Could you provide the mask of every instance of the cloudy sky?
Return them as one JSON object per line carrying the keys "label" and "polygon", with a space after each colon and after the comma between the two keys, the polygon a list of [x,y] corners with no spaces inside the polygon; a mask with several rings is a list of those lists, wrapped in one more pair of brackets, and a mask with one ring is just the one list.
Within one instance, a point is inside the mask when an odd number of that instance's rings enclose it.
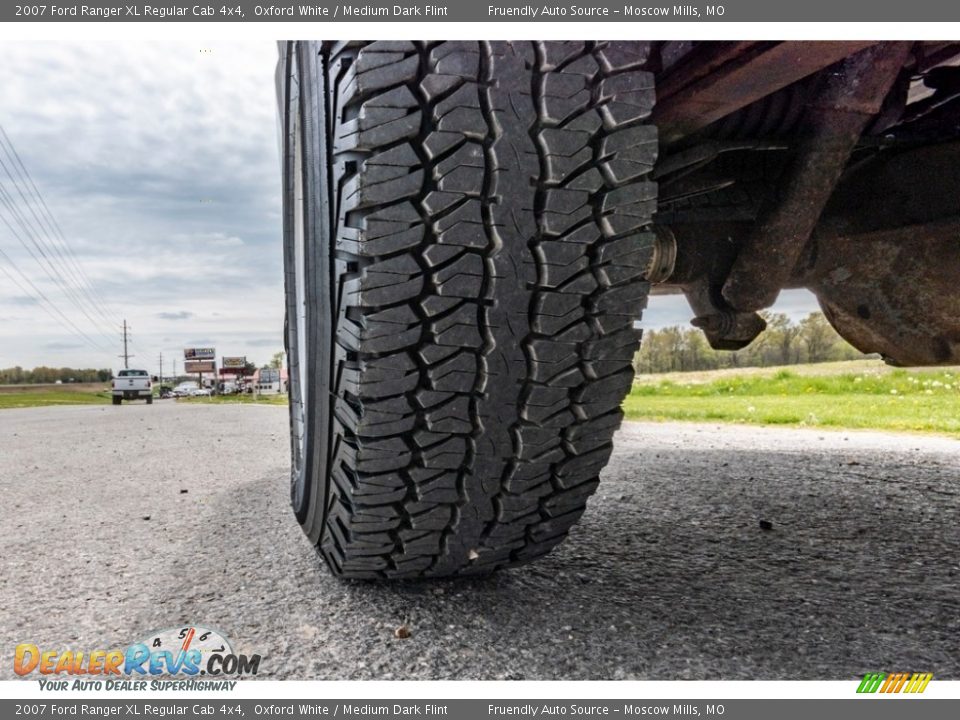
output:
{"label": "cloudy sky", "polygon": [[[170,359],[188,345],[214,345],[220,355],[243,355],[262,363],[282,347],[282,290],[279,175],[273,75],[276,58],[275,43],[188,45],[149,43],[44,44],[5,42],[0,47],[4,81],[0,89],[0,121],[64,232],[99,297],[109,306],[109,317],[126,318],[133,328],[134,364],[156,369],[158,352]],[[98,326],[75,307],[80,304],[51,281],[6,226],[0,222],[0,248],[80,327],[107,350],[99,350],[55,321],[6,277],[0,273],[0,367],[23,365],[118,367],[119,329],[111,337],[105,320],[88,307]],[[16,199],[15,189],[0,169],[0,179]]]}
{"label": "cloudy sky", "polygon": [[[0,121],[64,233],[105,312],[84,305],[87,294],[57,285],[5,224],[0,221],[0,249],[90,340],[51,318],[28,285],[25,292],[0,271],[0,367],[25,366],[119,367],[120,333],[115,323],[126,317],[132,328],[134,364],[157,372],[158,352],[181,361],[184,346],[215,346],[219,355],[244,355],[260,365],[282,347],[283,314],[279,170],[273,75],[277,48],[273,42],[207,44],[133,43],[21,43],[5,41],[0,47],[4,79],[0,89]],[[652,298],[646,327],[685,323],[691,315],[682,297]],[[779,308],[799,316],[813,309],[809,294],[787,292]],[[18,189],[0,169],[0,183],[16,202]],[[24,229],[0,206],[28,247],[38,254]],[[0,255],[0,268],[23,280]],[[29,226],[32,217],[21,208]]]}

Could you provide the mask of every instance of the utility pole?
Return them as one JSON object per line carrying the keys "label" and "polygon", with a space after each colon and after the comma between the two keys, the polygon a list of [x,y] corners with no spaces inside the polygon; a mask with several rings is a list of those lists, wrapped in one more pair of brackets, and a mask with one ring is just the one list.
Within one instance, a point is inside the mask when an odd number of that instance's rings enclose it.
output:
{"label": "utility pole", "polygon": [[159,355],[160,379],[160,383],[161,387],[162,387],[164,379],[163,374],[163,363],[162,352],[160,352]]}
{"label": "utility pole", "polygon": [[129,370],[129,358],[135,356],[128,354],[128,333],[129,329],[126,321],[124,318],[123,325],[123,345],[124,347],[123,354],[117,357],[122,357],[124,361],[124,368]]}

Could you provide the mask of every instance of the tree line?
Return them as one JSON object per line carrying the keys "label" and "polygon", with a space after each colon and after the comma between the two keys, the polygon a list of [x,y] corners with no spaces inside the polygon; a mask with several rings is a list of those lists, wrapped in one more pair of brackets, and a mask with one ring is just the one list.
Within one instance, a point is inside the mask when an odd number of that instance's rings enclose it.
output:
{"label": "tree line", "polygon": [[760,367],[857,359],[864,356],[840,337],[821,312],[813,312],[798,322],[792,321],[785,313],[762,312],[768,328],[753,343],[742,350],[734,352],[712,350],[700,329],[675,326],[644,332],[640,350],[635,357],[634,366],[637,373],[653,373],[683,371],[694,371],[742,367]]}
{"label": "tree line", "polygon": [[112,373],[111,369],[101,369],[55,368],[43,366],[36,367],[31,370],[18,366],[10,368],[0,369],[0,384],[38,384],[62,382],[67,383],[81,383],[104,382],[111,380]]}

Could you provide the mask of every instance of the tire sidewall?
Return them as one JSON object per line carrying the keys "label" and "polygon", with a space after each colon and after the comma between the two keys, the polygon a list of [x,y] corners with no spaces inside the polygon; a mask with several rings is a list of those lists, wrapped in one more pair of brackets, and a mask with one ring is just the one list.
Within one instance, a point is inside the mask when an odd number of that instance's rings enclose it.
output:
{"label": "tire sidewall", "polygon": [[[329,272],[329,240],[325,219],[327,211],[326,149],[319,66],[320,44],[312,42],[289,42],[282,45],[280,82],[284,192],[285,349],[287,354],[291,447],[291,503],[298,521],[314,543],[318,541],[324,524],[327,487],[327,452],[331,408],[330,387],[332,330],[330,284],[326,277]],[[297,292],[295,213],[297,209],[295,194],[295,174],[302,171],[302,217],[304,271],[305,337],[300,338],[296,318],[298,301]],[[297,420],[295,403],[303,400],[304,439],[302,448],[296,431]],[[299,362],[301,342],[305,347],[307,389],[301,387]],[[297,132],[299,136],[301,168],[295,167]]]}
{"label": "tire sidewall", "polygon": [[[296,174],[303,169],[296,166],[298,134],[302,152],[305,148],[303,144],[302,99],[299,89],[301,78],[296,43],[285,43],[281,49],[281,134],[283,164],[284,259],[285,301],[284,342],[288,371],[288,399],[291,451],[291,503],[299,522],[303,521],[310,507],[312,487],[309,465],[311,445],[311,411],[314,404],[305,395],[300,380],[299,353],[300,343],[310,343],[310,337],[300,338],[296,319],[298,290],[297,286],[295,214],[298,210],[295,194]],[[303,427],[304,435],[302,445],[298,431],[297,404],[302,402],[304,407]],[[309,335],[310,306],[307,302],[307,322],[305,326]],[[309,275],[309,262],[305,262],[305,276]],[[306,207],[307,188],[303,188],[304,202]]]}

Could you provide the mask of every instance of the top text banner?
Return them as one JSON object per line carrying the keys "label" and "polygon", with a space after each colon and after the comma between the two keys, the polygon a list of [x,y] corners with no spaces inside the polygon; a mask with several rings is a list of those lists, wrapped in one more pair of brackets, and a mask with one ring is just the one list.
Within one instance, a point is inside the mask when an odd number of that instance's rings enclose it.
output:
{"label": "top text banner", "polygon": [[840,3],[835,0],[795,0],[791,2],[772,2],[768,0],[727,0],[721,4],[655,4],[649,0],[634,3],[615,0],[552,1],[543,3],[508,0],[489,4],[483,0],[459,0],[431,3],[411,1],[342,3],[329,1],[297,3],[289,2],[269,3],[241,0],[202,3],[162,0],[156,4],[133,2],[129,0],[95,0],[86,3],[38,1],[27,4],[1,4],[0,22],[60,22],[83,21],[119,22],[224,22],[305,21],[319,23],[354,22],[510,22],[525,21],[548,22],[872,22],[960,22],[960,3],[955,0],[874,0]]}

